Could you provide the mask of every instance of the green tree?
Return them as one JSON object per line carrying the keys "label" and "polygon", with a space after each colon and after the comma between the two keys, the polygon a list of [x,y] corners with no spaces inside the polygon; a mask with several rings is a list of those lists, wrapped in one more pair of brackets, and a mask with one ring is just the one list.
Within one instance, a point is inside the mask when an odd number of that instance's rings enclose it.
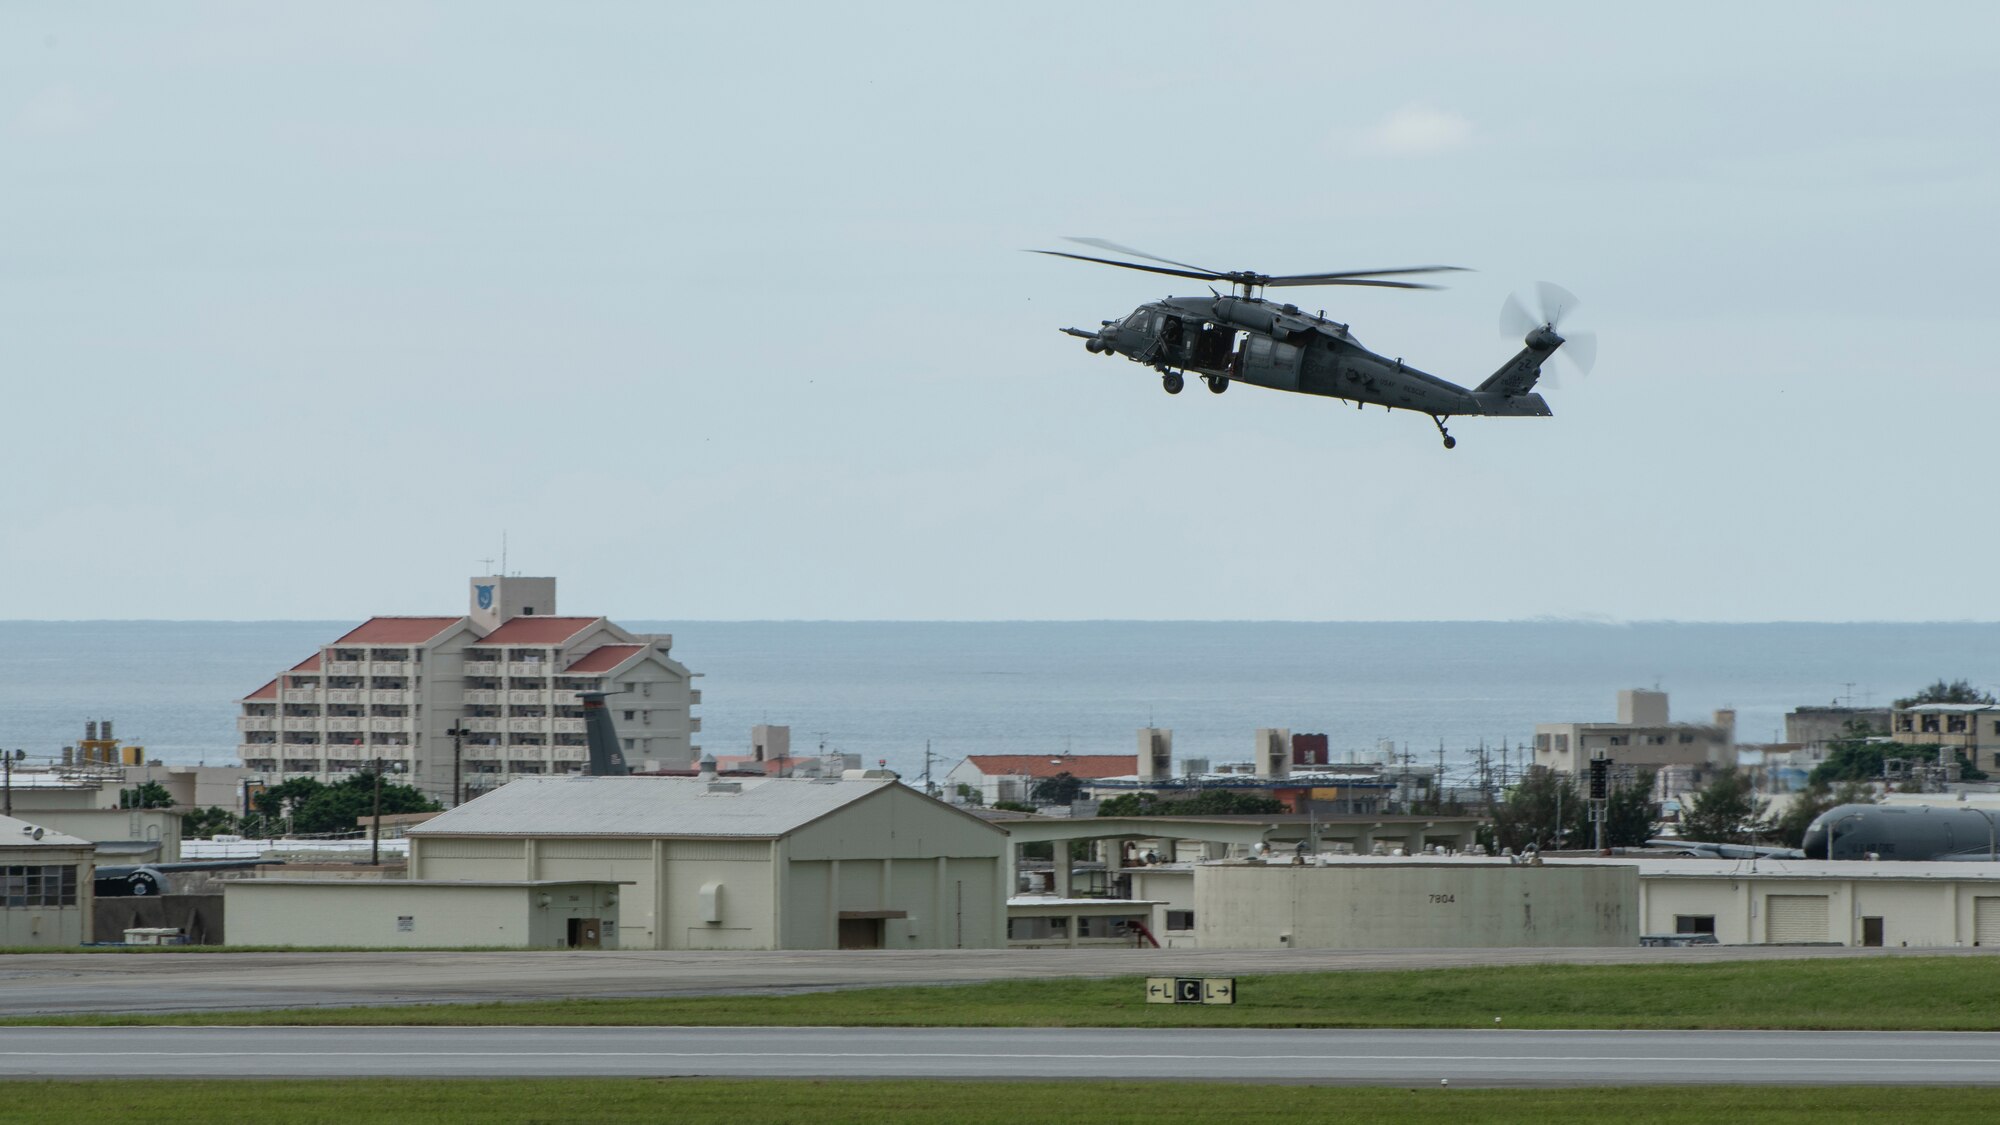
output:
{"label": "green tree", "polygon": [[1079,799],[1084,792],[1084,782],[1068,772],[1064,771],[1052,777],[1039,781],[1032,787],[1030,796],[1035,801],[1047,804],[1070,804]]}
{"label": "green tree", "polygon": [[1102,802],[1098,810],[1098,816],[1179,816],[1265,814],[1281,813],[1285,811],[1283,803],[1273,798],[1230,789],[1208,789],[1185,798],[1165,798],[1152,792],[1138,792],[1120,795]]}
{"label": "green tree", "polygon": [[1537,766],[1509,791],[1506,799],[1493,812],[1492,840],[1495,846],[1519,852],[1532,845],[1539,849],[1553,849],[1588,844],[1592,838],[1589,829],[1587,800],[1579,794],[1574,779],[1568,775]]}
{"label": "green tree", "polygon": [[132,809],[171,808],[175,803],[174,798],[164,786],[155,781],[148,781],[135,788],[120,790],[120,808]]}
{"label": "green tree", "polygon": [[1772,822],[1771,831],[1773,842],[1789,847],[1802,847],[1806,830],[1815,819],[1829,809],[1840,805],[1875,803],[1875,795],[1865,784],[1852,781],[1843,782],[1836,787],[1823,782],[1810,781],[1780,816]]}
{"label": "green tree", "polygon": [[1606,803],[1605,843],[1607,847],[1640,847],[1657,835],[1661,812],[1660,803],[1654,799],[1655,773],[1650,770],[1639,770],[1631,784],[1614,788]]}
{"label": "green tree", "polygon": [[1751,775],[1734,767],[1719,769],[1707,783],[1694,793],[1681,818],[1681,837],[1686,840],[1719,843],[1747,843],[1769,831],[1765,818],[1769,802],[1755,796]]}
{"label": "green tree", "polygon": [[[1825,756],[1808,777],[1809,785],[1824,787],[1841,782],[1869,782],[1884,777],[1884,761],[1892,759],[1929,763],[1937,761],[1940,747],[1888,741],[1865,722],[1851,720],[1846,724],[1843,737],[1828,741]],[[1983,780],[1988,776],[1966,759],[1964,754],[1954,749],[1952,753],[1961,766],[1961,777],[1966,780]]]}
{"label": "green tree", "polygon": [[1035,811],[1034,806],[1026,803],[1008,800],[995,801],[992,808],[997,811],[1011,811],[1025,813],[1031,813]]}
{"label": "green tree", "polygon": [[2000,701],[1992,694],[1975,686],[1963,678],[1948,682],[1941,678],[1910,697],[1896,700],[1894,706],[1900,708],[1932,703],[1955,704],[1983,704],[1990,705]]}
{"label": "green tree", "polygon": [[[329,786],[310,778],[294,778],[264,791],[253,800],[259,812],[270,818],[285,817],[293,833],[316,835],[352,832],[373,812],[375,775],[372,771],[358,771]],[[442,808],[410,786],[384,780],[381,786],[381,810],[383,814],[436,811]]]}
{"label": "green tree", "polygon": [[220,834],[235,833],[238,829],[238,816],[229,810],[213,806],[206,808],[195,808],[182,815],[182,837],[189,839],[206,839]]}

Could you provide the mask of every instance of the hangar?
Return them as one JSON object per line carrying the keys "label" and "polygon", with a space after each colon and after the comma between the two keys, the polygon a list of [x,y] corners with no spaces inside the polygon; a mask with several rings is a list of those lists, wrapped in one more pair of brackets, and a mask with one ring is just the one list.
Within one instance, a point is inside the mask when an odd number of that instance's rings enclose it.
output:
{"label": "hangar", "polygon": [[519,779],[409,830],[409,878],[428,881],[599,881],[619,884],[618,947],[628,949],[990,948],[1005,945],[1006,832],[887,777],[851,771],[842,778],[574,777]]}

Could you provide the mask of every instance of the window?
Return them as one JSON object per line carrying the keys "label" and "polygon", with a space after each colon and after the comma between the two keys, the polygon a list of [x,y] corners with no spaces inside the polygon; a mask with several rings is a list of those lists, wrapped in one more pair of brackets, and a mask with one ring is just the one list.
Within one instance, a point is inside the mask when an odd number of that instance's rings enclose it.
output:
{"label": "window", "polygon": [[1965,733],[1967,729],[1967,718],[1963,715],[1952,715],[1947,717],[1947,731],[1953,733]]}
{"label": "window", "polygon": [[1621,735],[1614,735],[1609,738],[1609,744],[1612,746],[1624,746],[1629,744],[1629,736]]}
{"label": "window", "polygon": [[1190,910],[1167,910],[1166,915],[1166,929],[1170,931],[1185,931],[1194,929],[1194,912]]}
{"label": "window", "polygon": [[1678,739],[1679,743],[1683,745],[1692,744],[1695,740],[1695,736],[1691,733],[1684,732],[1679,734]]}
{"label": "window", "polygon": [[73,906],[77,904],[77,868],[73,865],[13,865],[0,869],[0,902],[8,907]]}
{"label": "window", "polygon": [[622,712],[623,721],[631,721],[635,720],[636,714],[635,710],[626,710]]}
{"label": "window", "polygon": [[1676,915],[1676,934],[1715,934],[1715,918],[1711,915]]}
{"label": "window", "polygon": [[1939,718],[1936,714],[1928,714],[1921,717],[1921,731],[1925,733],[1940,733]]}

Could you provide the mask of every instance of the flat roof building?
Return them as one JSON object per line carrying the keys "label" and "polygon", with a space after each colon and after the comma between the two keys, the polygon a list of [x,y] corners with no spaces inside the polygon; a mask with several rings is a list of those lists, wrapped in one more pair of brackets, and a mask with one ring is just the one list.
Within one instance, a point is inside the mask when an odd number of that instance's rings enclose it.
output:
{"label": "flat roof building", "polygon": [[1633,689],[1618,692],[1618,719],[1614,722],[1575,722],[1543,723],[1536,726],[1533,765],[1576,776],[1587,770],[1590,759],[1600,753],[1620,766],[1656,770],[1678,767],[1695,776],[1737,763],[1734,711],[1717,710],[1709,723],[1678,723],[1670,721],[1666,692]]}

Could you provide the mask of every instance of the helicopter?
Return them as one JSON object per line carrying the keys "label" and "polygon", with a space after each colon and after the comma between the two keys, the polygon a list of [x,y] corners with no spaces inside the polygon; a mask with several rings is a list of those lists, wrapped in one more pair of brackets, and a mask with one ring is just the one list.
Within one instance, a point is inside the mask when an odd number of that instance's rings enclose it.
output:
{"label": "helicopter", "polygon": [[1122,319],[1102,321],[1099,329],[1063,328],[1063,333],[1083,339],[1089,353],[1118,356],[1153,367],[1169,395],[1182,392],[1189,372],[1201,378],[1212,393],[1221,394],[1234,382],[1343,400],[1360,409],[1372,404],[1430,415],[1447,450],[1458,444],[1444,423],[1455,415],[1547,417],[1553,412],[1534,389],[1545,362],[1567,344],[1567,357],[1588,372],[1595,355],[1594,336],[1558,333],[1559,320],[1578,303],[1571,294],[1547,282],[1539,287],[1540,316],[1534,316],[1512,295],[1502,309],[1503,333],[1523,336],[1524,348],[1476,387],[1467,388],[1368,350],[1355,339],[1347,325],[1262,296],[1267,287],[1350,286],[1420,290],[1440,287],[1399,277],[1462,271],[1462,267],[1428,266],[1273,276],[1253,271],[1220,271],[1171,260],[1101,239],[1076,237],[1066,240],[1159,264],[1151,265],[1054,250],[1032,252],[1159,274],[1231,284],[1229,296],[1211,287],[1207,297],[1170,297],[1144,304]]}

